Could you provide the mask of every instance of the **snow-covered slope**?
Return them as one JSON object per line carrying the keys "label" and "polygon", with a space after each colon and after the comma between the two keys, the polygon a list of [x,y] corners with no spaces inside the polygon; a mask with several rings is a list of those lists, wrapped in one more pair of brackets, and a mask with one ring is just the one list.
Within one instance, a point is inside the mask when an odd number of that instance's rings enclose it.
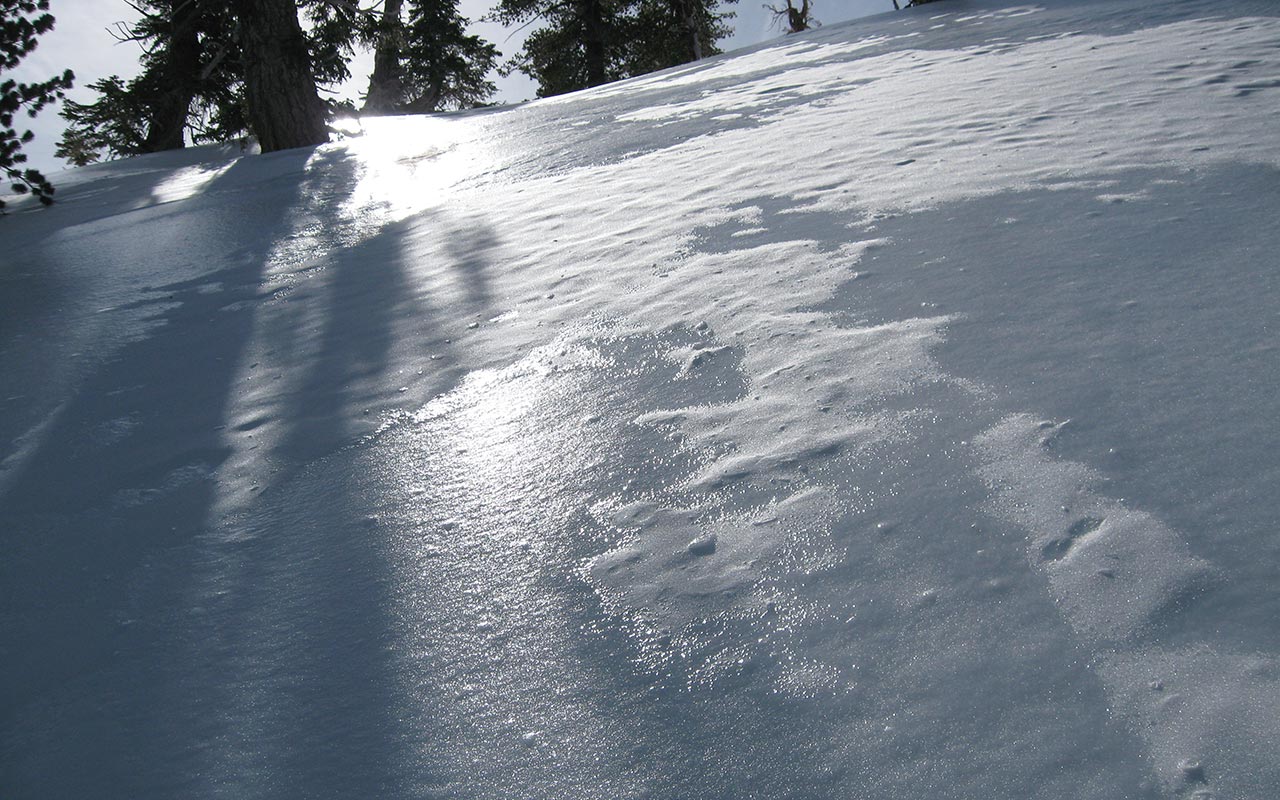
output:
{"label": "snow-covered slope", "polygon": [[1028,4],[948,0],[572,96],[464,116],[366,121],[364,135],[317,149],[253,157],[214,148],[148,157],[68,173],[53,210],[22,208],[1,221],[0,306],[0,792],[4,797],[893,798],[1273,798],[1280,794],[1280,467],[1274,422],[1280,418],[1280,135],[1280,8],[1273,2],[1112,0]]}

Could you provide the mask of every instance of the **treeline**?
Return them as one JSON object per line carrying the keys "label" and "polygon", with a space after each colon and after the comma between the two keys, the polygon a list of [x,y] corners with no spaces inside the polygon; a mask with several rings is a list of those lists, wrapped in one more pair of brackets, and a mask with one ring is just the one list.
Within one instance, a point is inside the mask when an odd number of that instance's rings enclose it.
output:
{"label": "treeline", "polygon": [[[519,53],[502,64],[496,46],[467,32],[469,21],[459,11],[458,0],[381,0],[365,5],[346,0],[130,0],[141,19],[116,33],[118,39],[139,43],[143,51],[140,75],[129,80],[113,75],[87,84],[98,95],[93,102],[65,102],[61,114],[69,123],[55,154],[76,165],[253,134],[265,152],[328,141],[327,119],[339,113],[417,113],[468,108],[487,103],[496,90],[488,75],[521,71],[536,82],[538,96],[559,94],[691,61],[720,52],[716,44],[732,32],[726,21],[734,15],[720,6],[737,0],[500,0],[487,18],[507,25],[534,26]],[[321,96],[350,77],[350,61],[359,49],[373,50],[374,66],[361,108]]]}
{"label": "treeline", "polygon": [[[64,99],[75,78],[71,71],[31,84],[1,79],[36,48],[38,37],[54,27],[49,0],[0,0],[0,172],[15,193],[32,193],[44,204],[51,204],[54,188],[37,170],[26,168],[22,147],[33,138],[30,130],[19,132],[16,121],[23,113],[33,117],[49,103],[65,100],[61,114],[68,124],[54,154],[76,165],[253,135],[264,152],[328,142],[328,121],[340,113],[420,113],[468,108],[488,103],[496,90],[488,75],[521,72],[535,80],[539,98],[564,93],[700,59],[721,52],[717,44],[730,34],[731,0],[499,0],[485,19],[522,29],[534,26],[517,55],[501,64],[496,46],[466,32],[470,22],[459,13],[459,0],[271,0],[121,0],[139,13],[139,21],[115,31],[118,39],[142,46],[141,74],[127,81],[115,74],[89,83],[97,98],[85,104]],[[321,96],[351,77],[349,65],[356,51],[371,48],[375,63],[361,107]],[[768,5],[780,27],[795,33],[819,24],[811,15],[811,0],[786,0],[785,6]],[[892,0],[894,9],[923,4],[933,0]]]}

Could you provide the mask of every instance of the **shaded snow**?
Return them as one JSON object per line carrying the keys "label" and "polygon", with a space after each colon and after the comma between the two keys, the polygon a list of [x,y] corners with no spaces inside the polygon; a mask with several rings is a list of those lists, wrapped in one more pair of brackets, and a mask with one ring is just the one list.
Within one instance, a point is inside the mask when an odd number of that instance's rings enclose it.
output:
{"label": "shaded snow", "polygon": [[0,492],[3,700],[0,788],[6,796],[868,797],[1272,797],[1280,787],[1273,752],[1280,735],[1277,603],[1276,327],[1280,149],[1272,118],[1280,61],[1280,20],[1272,3],[1072,2],[1024,5],[948,0],[574,95],[467,115],[366,121],[365,135],[309,151],[242,156],[233,147],[153,156],[71,172],[52,211],[13,206],[0,297]]}

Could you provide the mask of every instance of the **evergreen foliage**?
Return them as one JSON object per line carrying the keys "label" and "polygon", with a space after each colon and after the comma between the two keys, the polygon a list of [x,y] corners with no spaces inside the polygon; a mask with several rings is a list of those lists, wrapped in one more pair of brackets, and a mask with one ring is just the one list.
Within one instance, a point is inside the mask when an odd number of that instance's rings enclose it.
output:
{"label": "evergreen foliage", "polygon": [[[468,20],[459,13],[459,0],[382,0],[380,6],[362,7],[352,0],[128,0],[143,16],[119,37],[143,46],[142,72],[130,81],[112,75],[89,84],[98,96],[93,103],[68,102],[61,115],[70,123],[59,144],[58,154],[75,164],[233,138],[251,129],[268,150],[281,142],[322,141],[309,95],[315,87],[335,85],[349,78],[349,63],[357,46],[375,46],[375,64],[364,106],[365,113],[427,112],[471,107],[485,103],[496,90],[488,75],[498,64],[498,48],[467,31]],[[716,43],[732,32],[727,23],[732,16],[717,0],[500,0],[491,18],[507,24],[542,23],[504,70],[521,70],[538,82],[538,96],[549,96],[692,61],[720,52]],[[297,79],[285,82],[292,110],[272,122],[270,94],[251,91],[249,76],[283,80],[287,71]],[[264,135],[263,126],[293,124],[309,132],[286,136]],[[296,25],[299,11],[308,17],[306,32]],[[326,105],[331,116],[340,106],[331,101]],[[272,24],[277,33],[263,33]]]}
{"label": "evergreen foliage", "polygon": [[424,113],[442,110],[457,110],[481,105],[492,96],[496,86],[486,77],[497,65],[498,52],[496,47],[478,36],[467,34],[468,20],[459,13],[457,0],[409,0],[407,24],[402,18],[403,0],[386,0],[378,23],[374,67],[363,111],[367,113]]}
{"label": "evergreen foliage", "polygon": [[102,142],[92,138],[90,135],[78,130],[66,129],[54,152],[55,157],[62,158],[73,166],[80,167],[99,161],[101,157],[100,153],[104,146]]}
{"label": "evergreen foliage", "polygon": [[[24,194],[31,192],[44,206],[53,203],[54,186],[37,170],[23,167],[28,159],[21,147],[33,139],[32,131],[27,130],[19,134],[14,126],[15,118],[23,110],[32,118],[49,103],[62,98],[72,84],[75,75],[68,69],[63,74],[35,84],[20,83],[11,79],[0,79],[0,168],[15,193]],[[38,37],[53,28],[55,18],[48,12],[50,0],[0,0],[0,76],[18,66],[22,59],[36,48]],[[6,204],[0,199],[0,213]]]}
{"label": "evergreen foliage", "polygon": [[345,0],[303,0],[299,5],[307,17],[310,24],[304,34],[309,54],[311,72],[318,86],[334,86],[347,80],[350,76],[349,64],[357,44],[371,44],[375,41],[374,27],[380,17]]}
{"label": "evergreen foliage", "polygon": [[500,0],[491,18],[508,25],[540,21],[544,24],[529,35],[521,51],[503,67],[507,72],[522,71],[538,82],[538,95],[544,97],[600,84],[703,58],[720,52],[715,43],[732,32],[727,23],[734,13],[722,9],[718,0]]}
{"label": "evergreen foliage", "polygon": [[[496,66],[498,51],[493,45],[465,32],[469,21],[458,13],[458,0],[409,0],[407,23],[401,18],[405,0],[384,0],[385,15],[347,0],[305,0],[296,6],[308,19],[307,30],[297,29],[303,56],[293,38],[296,14],[292,0],[241,0],[230,4],[213,0],[131,0],[143,17],[118,37],[143,46],[142,72],[129,82],[112,75],[89,84],[98,96],[93,103],[68,102],[61,115],[70,123],[61,140],[57,154],[75,164],[183,147],[186,142],[224,141],[253,130],[266,150],[284,141],[321,140],[308,90],[300,84],[331,87],[350,77],[349,64],[357,45],[378,46],[368,110],[395,112],[467,108],[485,102],[495,90],[487,75]],[[250,102],[249,75],[284,80],[283,70],[296,73],[287,91],[294,110],[273,123],[269,98],[259,91],[257,106]],[[283,124],[286,115],[307,132],[287,135],[265,134],[263,127]],[[330,100],[325,106],[329,115],[352,107]],[[375,103],[373,86],[384,85]]]}
{"label": "evergreen foliage", "polygon": [[456,110],[477,106],[488,100],[495,91],[495,85],[486,77],[497,65],[498,51],[494,45],[475,35],[467,35],[466,28],[470,22],[459,13],[457,0],[410,0],[408,23],[403,54],[405,99],[404,110],[421,113],[442,110]]}
{"label": "evergreen foliage", "polygon": [[70,123],[59,143],[59,155],[75,163],[181,148],[188,138],[195,143],[224,140],[241,134],[246,126],[239,72],[241,57],[233,20],[219,4],[198,0],[138,0],[133,6],[144,15],[118,38],[138,43],[143,49],[141,74],[127,83],[118,76],[110,76],[88,84],[99,96],[93,103],[66,102],[60,115]]}
{"label": "evergreen foliage", "polygon": [[544,24],[528,36],[521,50],[504,68],[508,73],[519,70],[538,82],[538,96],[544,97],[597,85],[627,76],[626,55],[622,34],[628,14],[636,0],[500,0],[492,14],[494,19],[506,25],[526,25],[539,20]]}
{"label": "evergreen foliage", "polygon": [[[251,30],[261,27],[259,4],[232,6],[217,0],[132,0],[131,5],[143,15],[117,38],[142,46],[141,73],[129,82],[112,75],[89,84],[99,97],[92,103],[66,102],[61,115],[70,123],[59,143],[58,155],[76,164],[184,147],[187,141],[195,144],[233,139],[251,130],[245,92],[246,56],[244,42]],[[345,3],[315,0],[306,6],[312,27],[304,42],[304,59],[292,67],[305,71],[304,80],[328,84],[343,81],[349,76],[347,65],[360,32],[361,12]]]}
{"label": "evergreen foliage", "polygon": [[633,76],[701,59],[722,52],[715,44],[733,32],[726,22],[734,16],[733,12],[719,9],[716,4],[695,0],[639,0],[623,36],[629,42],[630,54],[627,63],[627,75]]}
{"label": "evergreen foliage", "polygon": [[64,131],[55,154],[79,165],[100,161],[104,152],[110,157],[128,156],[145,152],[145,125],[148,109],[139,92],[130,89],[119,76],[113,75],[90,83],[87,88],[99,93],[99,100],[91,104],[81,104],[74,101],[66,101],[60,115],[71,124]]}

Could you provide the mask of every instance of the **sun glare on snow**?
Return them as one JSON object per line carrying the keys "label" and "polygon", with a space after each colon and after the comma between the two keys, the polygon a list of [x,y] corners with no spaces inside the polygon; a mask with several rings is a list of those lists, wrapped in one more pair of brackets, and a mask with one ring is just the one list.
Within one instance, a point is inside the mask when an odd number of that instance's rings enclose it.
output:
{"label": "sun glare on snow", "polygon": [[420,211],[443,205],[449,190],[483,171],[492,159],[489,148],[473,136],[473,127],[465,120],[423,116],[414,118],[403,117],[352,119],[346,122],[359,133],[341,144],[361,163],[362,169],[347,201],[350,211],[364,213],[376,208],[391,222],[402,220]]}

